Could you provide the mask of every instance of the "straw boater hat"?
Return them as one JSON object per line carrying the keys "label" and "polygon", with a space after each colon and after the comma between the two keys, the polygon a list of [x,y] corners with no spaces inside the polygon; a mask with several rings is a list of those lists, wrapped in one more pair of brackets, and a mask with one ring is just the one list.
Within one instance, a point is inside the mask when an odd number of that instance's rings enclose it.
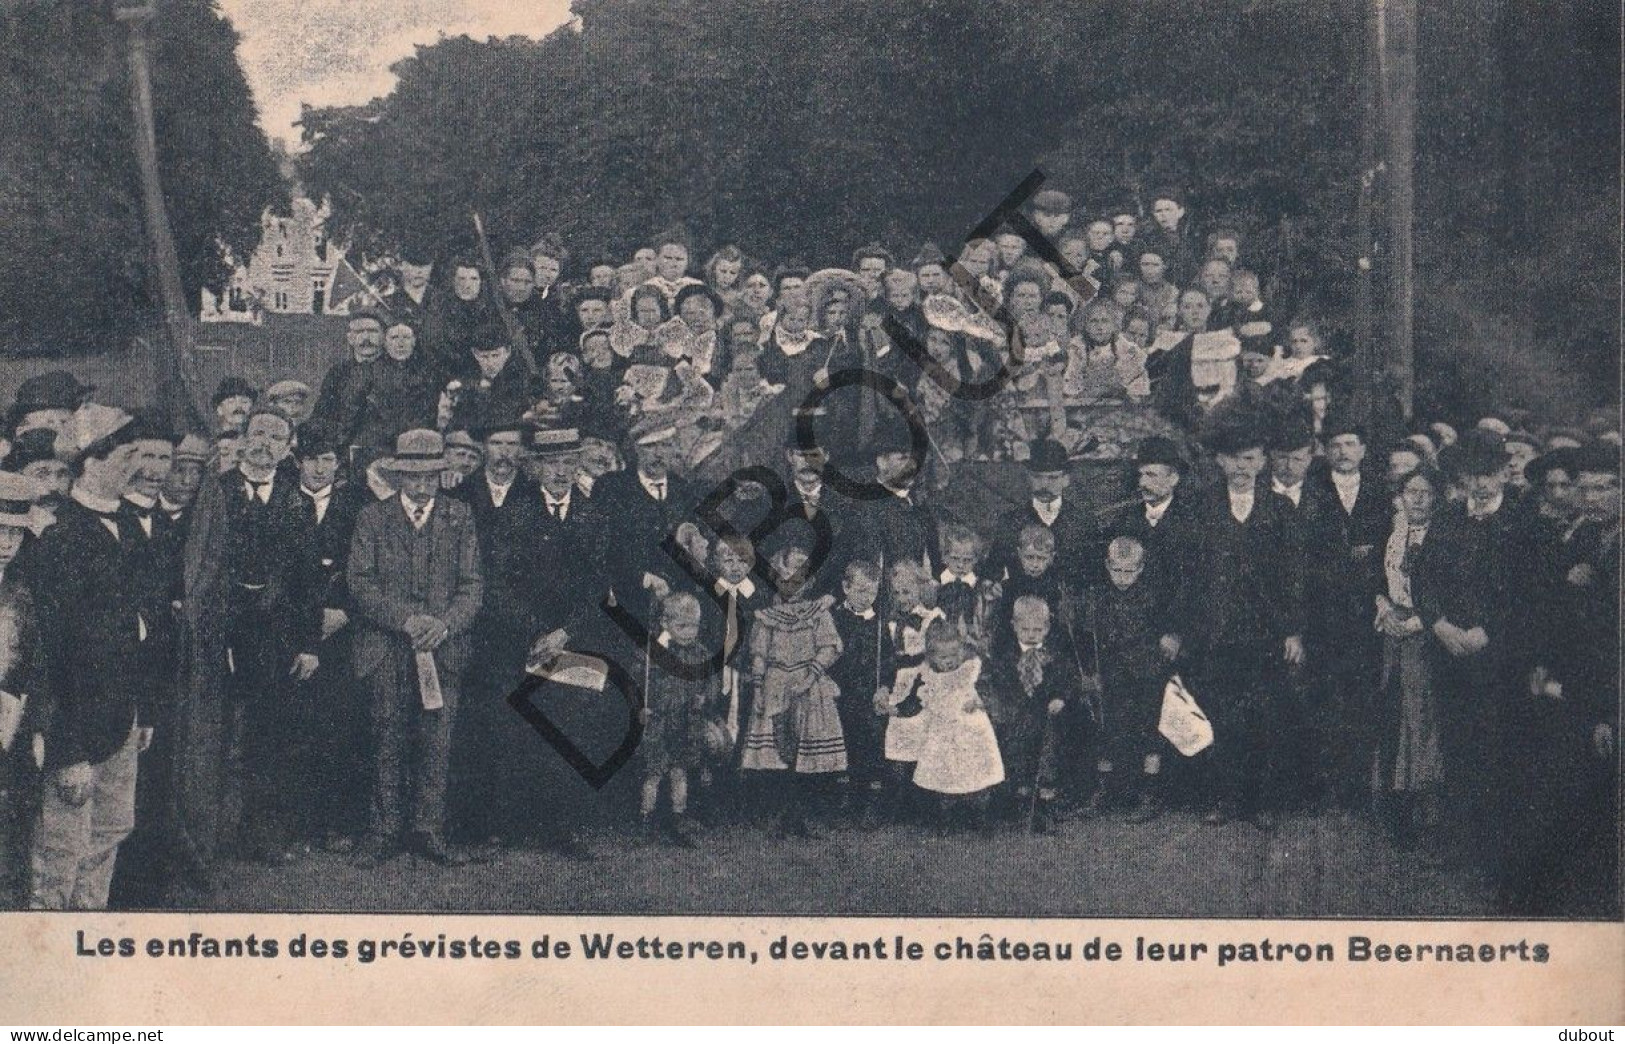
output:
{"label": "straw boater hat", "polygon": [[44,487],[33,479],[23,475],[9,472],[0,472],[0,526],[31,528],[35,520],[35,504],[44,491]]}
{"label": "straw boater hat", "polygon": [[445,446],[440,433],[429,429],[414,429],[397,436],[394,454],[381,465],[387,471],[412,473],[439,472],[445,468]]}
{"label": "straw boater hat", "polygon": [[563,456],[578,452],[582,446],[579,431],[575,428],[534,428],[529,431],[526,442],[530,453],[535,457],[552,457]]}

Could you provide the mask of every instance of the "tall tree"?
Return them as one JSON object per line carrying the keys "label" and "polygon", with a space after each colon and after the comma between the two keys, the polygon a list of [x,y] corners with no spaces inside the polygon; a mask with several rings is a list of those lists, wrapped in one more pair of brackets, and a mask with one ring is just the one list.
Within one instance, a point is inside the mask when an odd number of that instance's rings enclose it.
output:
{"label": "tall tree", "polygon": [[[62,4],[44,0],[10,0],[0,8],[0,164],[7,172],[0,193],[0,351],[66,351],[106,349],[146,326],[154,313],[130,129],[123,30],[112,20],[112,2]],[[194,301],[203,285],[219,285],[229,274],[221,247],[246,258],[257,239],[262,208],[286,200],[276,160],[255,120],[253,102],[235,54],[237,36],[211,0],[160,0],[153,32],[153,86],[159,158],[188,294]]]}
{"label": "tall tree", "polygon": [[[1011,0],[575,0],[576,21],[541,41],[448,39],[399,62],[396,90],[366,106],[305,112],[306,177],[374,254],[404,245],[441,256],[470,245],[469,209],[481,210],[500,249],[556,230],[581,254],[626,253],[674,223],[686,227],[700,253],[730,241],[770,262],[845,263],[854,247],[874,237],[906,255],[927,237],[949,247],[1035,166],[1092,208],[1171,182],[1186,189],[1200,220],[1237,224],[1249,235],[1248,260],[1274,277],[1277,296],[1341,325],[1356,274],[1357,134],[1366,0],[1143,0],[1130,4]],[[1430,409],[1494,387],[1452,360],[1482,357],[1483,329],[1519,320],[1520,301],[1551,301],[1515,340],[1530,383],[1555,400],[1575,387],[1542,375],[1594,371],[1617,358],[1617,262],[1609,245],[1618,224],[1614,138],[1581,129],[1618,126],[1618,16],[1593,0],[1560,0],[1531,15],[1512,0],[1443,0],[1423,6],[1418,129],[1418,342]],[[1533,293],[1506,294],[1509,279]]]}

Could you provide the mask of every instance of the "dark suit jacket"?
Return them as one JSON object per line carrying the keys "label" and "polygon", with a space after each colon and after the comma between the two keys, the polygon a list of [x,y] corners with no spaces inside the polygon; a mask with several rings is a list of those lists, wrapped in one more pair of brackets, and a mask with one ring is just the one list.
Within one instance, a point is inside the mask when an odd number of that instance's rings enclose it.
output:
{"label": "dark suit jacket", "polygon": [[457,394],[451,424],[451,429],[475,429],[489,424],[514,422],[534,405],[537,398],[532,381],[519,358],[513,357],[489,383],[483,379],[477,369],[465,370],[459,378],[462,386]]}
{"label": "dark suit jacket", "polygon": [[600,511],[606,528],[607,546],[614,549],[605,564],[618,603],[640,618],[649,605],[649,594],[641,587],[644,573],[663,578],[675,588],[693,585],[690,576],[661,546],[668,535],[674,536],[680,523],[696,521],[694,510],[699,498],[689,483],[674,475],[668,476],[666,499],[657,502],[644,489],[634,468],[629,468],[600,477],[594,486],[592,502]]}
{"label": "dark suit jacket", "polygon": [[1239,539],[1231,540],[1233,521],[1226,491],[1222,486],[1205,494],[1194,514],[1199,528],[1196,580],[1190,591],[1192,616],[1198,633],[1206,641],[1227,643],[1273,641],[1304,634],[1304,530],[1294,523],[1292,503],[1261,482],[1256,490],[1253,509],[1245,523],[1240,523]]}
{"label": "dark suit jacket", "polygon": [[1156,588],[1156,603],[1163,607],[1162,620],[1172,633],[1191,638],[1197,625],[1198,572],[1202,557],[1202,530],[1194,508],[1194,494],[1182,488],[1176,489],[1168,508],[1155,527],[1148,523],[1144,504],[1134,504],[1113,515],[1106,529],[1105,541],[1121,536],[1136,538],[1146,549],[1146,563],[1142,583],[1149,582]]}
{"label": "dark suit jacket", "polygon": [[[1371,590],[1380,571],[1386,539],[1392,523],[1392,505],[1381,477],[1364,471],[1352,512],[1344,509],[1328,471],[1315,468],[1306,479],[1303,497],[1311,506],[1309,512],[1314,527],[1306,534],[1310,558],[1311,624],[1331,645],[1342,645],[1351,640],[1375,642]],[[1368,549],[1357,555],[1357,548]]]}
{"label": "dark suit jacket", "polygon": [[364,364],[351,357],[346,357],[328,369],[322,380],[310,423],[325,431],[339,447],[353,444],[360,433],[366,405],[380,367],[378,359]]}
{"label": "dark suit jacket", "polygon": [[[1104,528],[1085,513],[1076,495],[1063,494],[1061,507],[1053,525],[1048,526],[1056,541],[1055,570],[1074,592],[1104,579]],[[998,557],[990,566],[990,574],[996,576],[1000,566],[1012,576],[1021,571],[1017,557],[1020,531],[1029,524],[1043,524],[1029,497],[1021,506],[1006,514],[999,524],[1000,543],[996,549]]]}
{"label": "dark suit jacket", "polygon": [[890,494],[871,500],[859,502],[858,524],[862,537],[863,554],[871,560],[883,559],[887,568],[898,561],[909,560],[920,561],[923,554],[934,568],[939,561],[936,518],[922,501],[920,488],[917,483],[909,501]]}
{"label": "dark suit jacket", "polygon": [[1462,629],[1483,626],[1491,641],[1489,652],[1500,653],[1509,637],[1505,626],[1510,612],[1507,550],[1510,544],[1509,510],[1506,505],[1485,520],[1470,520],[1462,504],[1441,505],[1419,553],[1415,566],[1413,595],[1422,618],[1429,629],[1441,616]]}
{"label": "dark suit jacket", "polygon": [[539,637],[561,627],[570,632],[574,644],[601,629],[603,599],[610,585],[606,560],[611,553],[611,527],[599,502],[574,489],[571,493],[568,513],[562,521],[548,513],[541,489],[532,485],[510,491],[503,510],[515,510],[500,526],[484,530],[494,535],[488,556],[487,616],[494,627],[528,646]]}
{"label": "dark suit jacket", "polygon": [[435,654],[439,667],[454,676],[462,671],[468,652],[468,631],[481,605],[484,587],[473,517],[467,505],[449,496],[438,496],[424,529],[421,547],[399,497],[367,504],[358,517],[346,570],[352,600],[362,617],[354,641],[354,664],[358,677],[386,667],[390,656],[409,656],[412,648],[404,630],[406,618],[419,614],[434,616],[445,624],[450,634]]}
{"label": "dark suit jacket", "polygon": [[268,584],[264,597],[270,613],[282,631],[275,637],[292,653],[316,653],[320,638],[326,581],[312,515],[293,472],[279,470],[273,483],[269,506],[270,519],[266,547],[248,547],[248,498],[243,475],[238,470],[219,477],[222,488],[224,575],[228,593],[249,569],[264,571]]}
{"label": "dark suit jacket", "polygon": [[144,602],[139,572],[131,567],[130,549],[109,531],[95,513],[70,498],[57,509],[57,521],[32,545],[28,559],[16,565],[35,594],[47,668],[54,683],[55,704],[46,735],[46,770],[82,762],[99,763],[114,755],[127,740],[131,727],[144,717],[150,686],[130,683],[143,677],[139,616]]}
{"label": "dark suit jacket", "polygon": [[497,525],[508,524],[525,511],[524,503],[539,496],[537,485],[522,473],[516,475],[500,509],[492,500],[491,490],[482,466],[448,493],[469,505],[474,515],[485,557],[489,559],[489,549],[485,538]]}
{"label": "dark suit jacket", "polygon": [[346,566],[357,518],[364,505],[374,499],[365,486],[358,487],[348,484],[335,484],[327,509],[320,523],[316,519],[314,498],[300,490],[300,506],[313,532],[321,566],[321,607],[351,611],[346,574]]}

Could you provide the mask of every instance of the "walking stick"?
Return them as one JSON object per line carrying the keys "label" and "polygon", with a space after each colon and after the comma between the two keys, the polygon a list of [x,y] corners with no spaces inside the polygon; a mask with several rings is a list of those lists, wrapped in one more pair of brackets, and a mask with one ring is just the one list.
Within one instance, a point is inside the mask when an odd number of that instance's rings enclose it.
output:
{"label": "walking stick", "polygon": [[1040,782],[1042,776],[1043,750],[1053,728],[1053,720],[1048,714],[1046,709],[1044,732],[1040,739],[1039,756],[1036,762],[1027,818],[1027,833],[1032,834],[1037,833],[1037,819],[1038,815]]}

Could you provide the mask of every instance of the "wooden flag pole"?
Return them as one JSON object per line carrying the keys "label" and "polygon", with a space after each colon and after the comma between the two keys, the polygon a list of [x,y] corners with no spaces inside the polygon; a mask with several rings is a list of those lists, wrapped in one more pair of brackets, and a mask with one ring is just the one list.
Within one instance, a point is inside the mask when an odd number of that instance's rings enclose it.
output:
{"label": "wooden flag pole", "polygon": [[157,12],[150,2],[116,8],[115,18],[127,28],[128,56],[135,149],[140,176],[145,223],[166,335],[154,352],[158,401],[179,433],[203,427],[205,397],[190,368],[194,361],[195,336],[181,276],[178,256],[164,200],[158,162],[151,84],[148,29]]}

